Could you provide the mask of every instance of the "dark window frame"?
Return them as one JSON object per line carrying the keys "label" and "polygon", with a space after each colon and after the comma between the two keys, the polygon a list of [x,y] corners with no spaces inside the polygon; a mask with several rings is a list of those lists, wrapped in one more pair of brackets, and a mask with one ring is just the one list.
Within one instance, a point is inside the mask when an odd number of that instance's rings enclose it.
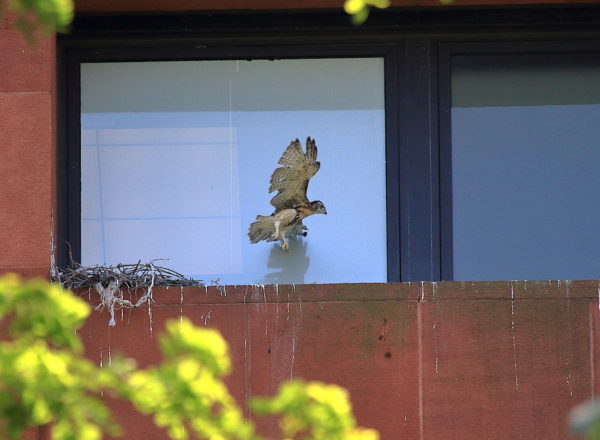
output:
{"label": "dark window frame", "polygon": [[81,179],[80,146],[81,142],[80,107],[80,63],[116,61],[166,61],[199,60],[256,59],[287,59],[369,57],[383,58],[384,62],[385,78],[386,172],[387,252],[387,271],[388,281],[400,281],[399,262],[398,187],[398,149],[395,143],[396,135],[390,132],[395,125],[391,119],[394,114],[396,91],[394,86],[397,82],[390,78],[397,70],[397,53],[386,45],[374,46],[356,45],[341,47],[327,45],[317,46],[296,46],[292,48],[278,46],[243,48],[230,48],[225,51],[220,48],[182,47],[176,50],[160,48],[111,48],[95,50],[91,52],[79,49],[69,52],[64,75],[66,106],[65,136],[62,160],[66,161],[66,166],[62,173],[63,184],[61,186],[67,196],[62,199],[61,208],[66,216],[66,221],[61,221],[62,231],[59,235],[61,241],[68,242],[71,255],[65,260],[64,249],[58,264],[65,264],[72,257],[76,261],[80,261],[81,239]]}
{"label": "dark window frame", "polygon": [[388,281],[452,280],[450,112],[450,59],[455,54],[501,50],[517,52],[538,51],[572,51],[574,47],[597,49],[600,36],[600,7],[585,8],[471,9],[393,10],[372,14],[366,26],[359,28],[352,27],[343,13],[331,12],[228,14],[99,15],[76,17],[71,35],[60,37],[58,41],[58,226],[58,260],[60,265],[68,265],[70,252],[77,262],[80,254],[80,62],[187,60],[352,57],[385,57],[386,182],[388,254]]}

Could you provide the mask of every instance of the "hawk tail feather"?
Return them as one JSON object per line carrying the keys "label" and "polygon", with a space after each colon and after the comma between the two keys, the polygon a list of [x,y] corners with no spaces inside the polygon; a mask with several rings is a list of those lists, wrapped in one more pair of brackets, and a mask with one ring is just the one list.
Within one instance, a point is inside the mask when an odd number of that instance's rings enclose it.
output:
{"label": "hawk tail feather", "polygon": [[[266,216],[258,215],[255,222],[250,224],[248,235],[252,244],[263,240],[270,242],[277,240],[273,236],[275,232],[275,229],[273,216]],[[284,232],[286,237],[299,236],[306,236],[308,229],[301,221],[292,226],[288,231]]]}
{"label": "hawk tail feather", "polygon": [[275,232],[274,224],[272,216],[266,216],[258,215],[255,222],[251,223],[248,234],[249,238],[252,243],[256,243],[263,240],[269,240]]}

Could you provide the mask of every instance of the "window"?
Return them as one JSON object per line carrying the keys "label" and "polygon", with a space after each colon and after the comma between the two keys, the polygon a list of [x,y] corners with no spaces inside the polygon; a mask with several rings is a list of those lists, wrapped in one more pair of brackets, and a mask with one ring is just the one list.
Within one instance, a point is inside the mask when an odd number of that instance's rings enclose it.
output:
{"label": "window", "polygon": [[597,226],[600,213],[600,142],[600,51],[578,51],[572,45],[568,53],[561,53],[555,48],[529,44],[525,53],[514,52],[520,45],[503,45],[484,48],[480,45],[462,46],[449,59],[451,70],[451,152],[452,244],[453,280],[538,279],[590,279],[598,277],[600,265],[600,230]]}
{"label": "window", "polygon": [[[387,280],[386,202],[385,193],[385,128],[383,58],[366,58],[132,62],[81,63],[81,263],[110,265],[159,258],[170,260],[164,264],[194,279],[215,280],[228,284],[299,283],[357,281],[379,282]],[[293,138],[316,138],[322,168],[310,182],[308,196],[324,201],[330,215],[311,217],[304,222],[309,229],[307,238],[293,239],[289,251],[284,253],[278,243],[250,243],[247,236],[248,226],[258,214],[269,215],[273,210],[267,188],[279,157]],[[360,211],[351,200],[360,200]]]}
{"label": "window", "polygon": [[[600,32],[582,29],[580,23],[600,21],[600,9],[580,7],[555,9],[438,9],[416,13],[404,10],[373,14],[362,28],[350,27],[344,15],[328,12],[111,17],[78,17],[74,34],[60,38],[59,179],[60,237],[71,246],[73,257],[84,264],[108,264],[165,258],[166,264],[186,275],[223,284],[270,283],[384,282],[388,281],[595,278],[600,265],[598,219],[600,115]],[[308,237],[297,239],[285,255],[277,243],[250,244],[245,233],[254,216],[270,214],[268,181],[279,157],[292,138],[316,137],[321,168],[308,187],[309,198],[323,200],[330,215],[307,218]],[[61,254],[62,265],[69,259],[66,245]],[[513,29],[521,24],[529,29],[526,33]]]}

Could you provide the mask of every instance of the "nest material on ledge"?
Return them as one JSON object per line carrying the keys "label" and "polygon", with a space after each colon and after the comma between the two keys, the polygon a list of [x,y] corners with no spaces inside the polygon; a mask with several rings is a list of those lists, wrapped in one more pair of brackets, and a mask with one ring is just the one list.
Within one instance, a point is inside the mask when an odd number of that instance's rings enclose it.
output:
{"label": "nest material on ledge", "polygon": [[[190,279],[171,269],[155,265],[153,260],[148,263],[122,264],[108,267],[104,266],[84,266],[71,260],[70,264],[65,268],[53,267],[53,280],[59,283],[66,288],[78,290],[83,289],[95,289],[100,296],[101,302],[96,308],[97,310],[108,309],[110,315],[109,326],[116,326],[115,311],[125,308],[139,307],[146,302],[150,304],[154,302],[153,295],[153,288],[157,286],[198,286],[203,285],[202,281]],[[140,288],[145,289],[145,293],[134,303],[123,297],[122,289],[133,290]]]}
{"label": "nest material on ledge", "polygon": [[65,268],[56,268],[55,281],[60,283],[63,287],[76,290],[81,289],[96,288],[99,282],[105,289],[112,283],[124,288],[133,289],[160,286],[200,286],[205,284],[201,281],[190,279],[175,271],[161,266],[155,265],[154,260],[148,263],[126,264],[119,264],[115,266],[85,266],[73,261]]}

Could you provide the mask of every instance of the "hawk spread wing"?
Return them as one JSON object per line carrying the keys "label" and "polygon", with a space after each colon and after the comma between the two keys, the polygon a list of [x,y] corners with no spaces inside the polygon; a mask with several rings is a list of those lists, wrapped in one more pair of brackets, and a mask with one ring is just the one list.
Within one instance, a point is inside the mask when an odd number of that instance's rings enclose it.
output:
{"label": "hawk spread wing", "polygon": [[278,192],[271,200],[271,204],[275,207],[275,211],[269,216],[258,215],[255,221],[250,225],[248,235],[252,244],[263,240],[268,241],[281,240],[283,251],[287,251],[289,246],[286,238],[298,235],[306,236],[306,227],[302,222],[306,217],[316,214],[327,214],[327,210],[320,200],[310,202],[307,197],[307,191],[309,180],[319,169],[320,163],[316,161],[317,155],[317,148],[314,139],[308,137],[306,143],[306,152],[304,152],[298,138],[291,142],[279,160],[280,167],[275,170],[271,176],[269,192]]}
{"label": "hawk spread wing", "polygon": [[277,191],[277,193],[271,200],[271,204],[275,207],[275,211],[278,212],[284,209],[293,208],[304,203],[308,203],[307,192],[308,185],[310,178],[316,174],[320,167],[320,163],[316,161],[317,157],[317,147],[314,139],[308,137],[306,143],[306,154],[303,150],[301,144],[298,139],[293,140],[280,158],[278,163],[283,166],[276,168],[271,177],[270,182],[269,193]]}

